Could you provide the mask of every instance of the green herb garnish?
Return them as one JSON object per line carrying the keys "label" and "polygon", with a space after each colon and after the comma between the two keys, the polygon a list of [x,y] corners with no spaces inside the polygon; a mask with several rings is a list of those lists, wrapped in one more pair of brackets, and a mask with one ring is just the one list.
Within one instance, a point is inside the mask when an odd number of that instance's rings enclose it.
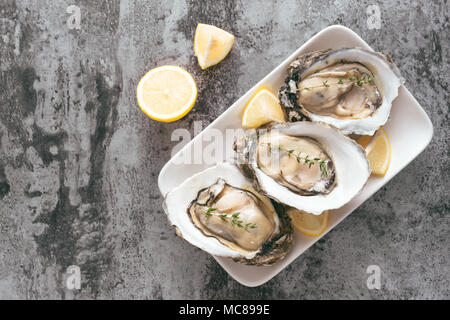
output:
{"label": "green herb garnish", "polygon": [[205,214],[206,215],[206,219],[207,219],[212,215],[211,212],[218,210],[215,208],[208,208]]}
{"label": "green herb garnish", "polygon": [[251,232],[247,229],[251,228],[252,229],[256,228],[256,224],[255,223],[251,224],[253,223],[248,223],[244,226],[244,230],[248,232]]}
{"label": "green herb garnish", "polygon": [[[317,157],[311,159],[310,160],[309,155],[304,156],[303,157],[301,152],[297,153],[299,154],[294,154],[294,150],[292,149],[284,149],[282,145],[281,144],[278,146],[278,150],[286,152],[289,156],[294,156],[297,162],[307,164],[309,168],[318,163],[319,163],[319,167],[321,171],[322,175],[328,175],[327,166],[328,160],[324,159],[321,159]],[[272,151],[270,143],[266,143],[266,145],[270,148],[269,151]]]}
{"label": "green herb garnish", "polygon": [[[244,225],[242,220],[239,219],[240,212],[236,212],[236,213],[231,214],[231,222],[232,226],[236,226],[240,228],[243,228],[245,231],[250,232],[249,228],[250,229],[255,229],[257,224],[253,223],[248,223]],[[219,217],[222,221],[228,221],[229,215],[228,213],[220,213],[216,214],[213,214]],[[208,208],[205,214],[207,219],[211,216],[213,215],[212,212],[217,210],[217,208],[210,208],[212,207]]]}
{"label": "green herb garnish", "polygon": [[325,160],[321,160],[319,164],[321,172],[323,173],[321,174],[328,175],[327,166],[327,164]]}
{"label": "green herb garnish", "polygon": [[357,85],[361,87],[363,84],[360,79],[358,75],[357,80]]}

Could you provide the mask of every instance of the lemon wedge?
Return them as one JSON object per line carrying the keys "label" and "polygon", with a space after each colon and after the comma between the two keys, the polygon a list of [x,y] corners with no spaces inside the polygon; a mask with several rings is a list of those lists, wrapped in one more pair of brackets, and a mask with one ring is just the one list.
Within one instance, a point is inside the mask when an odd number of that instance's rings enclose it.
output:
{"label": "lemon wedge", "polygon": [[283,111],[276,96],[266,88],[259,88],[247,104],[244,109],[242,120],[242,126],[245,128],[256,128],[262,125],[271,121],[285,122],[285,116]]}
{"label": "lemon wedge", "polygon": [[197,89],[196,84],[192,76],[185,70],[177,66],[164,65],[151,70],[144,75],[139,82],[137,88],[137,100],[140,107],[149,117],[155,120],[165,122],[171,122],[180,119],[191,110],[196,100],[197,94]]}
{"label": "lemon wedge", "polygon": [[369,161],[372,173],[378,175],[385,175],[388,169],[390,164],[391,152],[391,148],[389,140],[385,131],[383,128],[380,128],[371,139],[366,148],[366,154]]}
{"label": "lemon wedge", "polygon": [[326,229],[328,225],[328,221],[329,211],[326,211],[319,215],[316,215],[293,208],[289,208],[288,213],[292,221],[292,226],[298,231],[304,234],[311,236],[318,236],[323,233]]}
{"label": "lemon wedge", "polygon": [[233,35],[226,31],[211,25],[203,24],[199,23],[196,29],[194,41],[194,52],[198,59],[198,63],[203,70],[218,63],[224,59],[230,51],[233,45],[235,37]]}

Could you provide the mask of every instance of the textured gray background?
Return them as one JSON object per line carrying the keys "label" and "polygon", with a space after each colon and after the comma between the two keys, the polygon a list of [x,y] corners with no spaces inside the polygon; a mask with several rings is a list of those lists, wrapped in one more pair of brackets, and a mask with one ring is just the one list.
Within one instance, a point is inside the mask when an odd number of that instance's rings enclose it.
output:
{"label": "textured gray background", "polygon": [[[196,1],[23,1],[1,0],[0,9],[0,298],[127,298],[189,298],[248,298],[253,299],[312,298],[450,298],[449,259],[449,93],[449,6],[447,1],[260,1],[217,1],[200,4]],[[174,128],[186,128],[193,132],[193,122],[201,119],[204,127],[316,32],[331,24],[342,24],[353,29],[375,49],[389,53],[398,65],[407,81],[406,85],[426,111],[434,124],[434,137],[429,147],[402,172],[331,232],[271,281],[257,288],[247,288],[232,280],[213,258],[176,237],[161,209],[162,199],[157,186],[158,173],[170,156],[174,143],[169,140]],[[192,72],[200,91],[195,108],[182,120],[168,124],[152,121],[138,109],[135,98],[135,88],[140,77],[149,69],[162,64],[177,64]],[[216,67],[201,72],[193,56],[193,36],[197,22],[211,23],[236,34],[236,42],[229,56]],[[79,265],[83,273],[82,290],[73,292],[63,288],[64,271],[71,264]],[[382,289],[369,291],[366,286],[366,267],[373,263],[382,268]],[[378,4],[381,10],[381,30],[368,30],[366,9],[371,4]],[[68,30],[66,7],[76,3],[81,9],[81,30]]]}

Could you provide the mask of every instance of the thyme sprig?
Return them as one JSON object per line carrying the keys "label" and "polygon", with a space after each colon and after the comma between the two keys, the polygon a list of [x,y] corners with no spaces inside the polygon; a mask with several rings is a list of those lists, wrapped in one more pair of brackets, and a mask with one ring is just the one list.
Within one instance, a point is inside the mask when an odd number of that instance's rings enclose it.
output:
{"label": "thyme sprig", "polygon": [[[243,221],[239,219],[240,212],[236,212],[232,214],[224,213],[217,213],[217,215],[220,219],[227,222],[231,214],[231,222],[232,226],[236,226],[244,229],[245,231],[250,232],[249,228],[250,229],[254,229],[257,227],[255,223],[246,223],[245,225]],[[213,208],[212,207],[208,208],[205,214],[206,218],[207,219],[213,215],[212,211],[213,212],[217,210],[217,208]]]}
{"label": "thyme sprig", "polygon": [[[287,149],[283,147],[284,146],[280,144],[276,147],[279,151],[283,151],[286,152],[289,156],[293,156],[295,157],[297,162],[307,164],[309,169],[310,167],[314,165],[319,164],[319,167],[321,171],[322,175],[328,175],[328,169],[327,165],[328,161],[327,159],[323,159],[316,157],[312,158],[311,159],[309,155],[303,156],[302,157],[302,152],[294,153],[295,149]],[[272,152],[273,148],[273,146],[269,143],[265,143],[265,145],[267,145],[269,152]]]}
{"label": "thyme sprig", "polygon": [[209,207],[211,208],[208,208],[205,214],[206,215],[206,219],[207,219],[211,216],[212,216],[211,212],[218,210],[215,208]]}
{"label": "thyme sprig", "polygon": [[[355,78],[351,76],[347,77],[350,82],[355,82],[360,88],[363,84],[372,82],[374,79],[374,77],[372,77],[364,75],[361,79],[358,75],[356,78]],[[330,87],[330,85],[339,84],[344,84],[344,80],[346,80],[342,77],[340,77],[338,82],[336,82],[328,83],[328,80],[322,82],[322,85],[310,87],[305,87],[300,90],[305,90],[310,91],[311,89],[323,86],[324,87]]]}

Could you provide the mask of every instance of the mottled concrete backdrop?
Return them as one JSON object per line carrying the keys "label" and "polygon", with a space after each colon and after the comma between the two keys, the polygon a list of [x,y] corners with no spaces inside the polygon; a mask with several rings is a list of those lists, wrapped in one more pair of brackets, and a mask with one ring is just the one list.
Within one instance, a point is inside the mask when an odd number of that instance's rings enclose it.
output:
{"label": "mottled concrete backdrop", "polygon": [[[260,1],[133,1],[67,0],[63,1],[1,0],[0,8],[0,298],[56,299],[87,298],[165,299],[178,298],[270,298],[450,298],[449,261],[449,174],[449,5],[447,1]],[[162,210],[162,199],[157,186],[158,174],[177,142],[170,142],[171,131],[180,127],[193,131],[193,122],[200,119],[205,127],[265,75],[314,34],[331,24],[342,24],[355,30],[375,49],[390,53],[407,80],[406,84],[430,117],[434,126],[434,137],[429,147],[403,171],[336,228],[271,281],[258,288],[247,288],[232,280],[213,258],[176,237]],[[194,109],[182,120],[168,124],[152,121],[138,109],[135,98],[135,88],[140,77],[149,69],[162,64],[178,64],[193,73],[199,88],[198,99]],[[201,71],[193,56],[193,35],[197,22],[212,23],[237,35],[234,48],[225,61],[207,71]],[[79,265],[82,272],[82,289],[71,292],[64,285],[64,275],[68,265]],[[382,271],[381,290],[368,290],[366,268],[372,264],[380,265]],[[381,29],[368,29],[366,8],[374,3],[380,7]],[[69,29],[67,8],[74,3],[81,9],[81,29]]]}

